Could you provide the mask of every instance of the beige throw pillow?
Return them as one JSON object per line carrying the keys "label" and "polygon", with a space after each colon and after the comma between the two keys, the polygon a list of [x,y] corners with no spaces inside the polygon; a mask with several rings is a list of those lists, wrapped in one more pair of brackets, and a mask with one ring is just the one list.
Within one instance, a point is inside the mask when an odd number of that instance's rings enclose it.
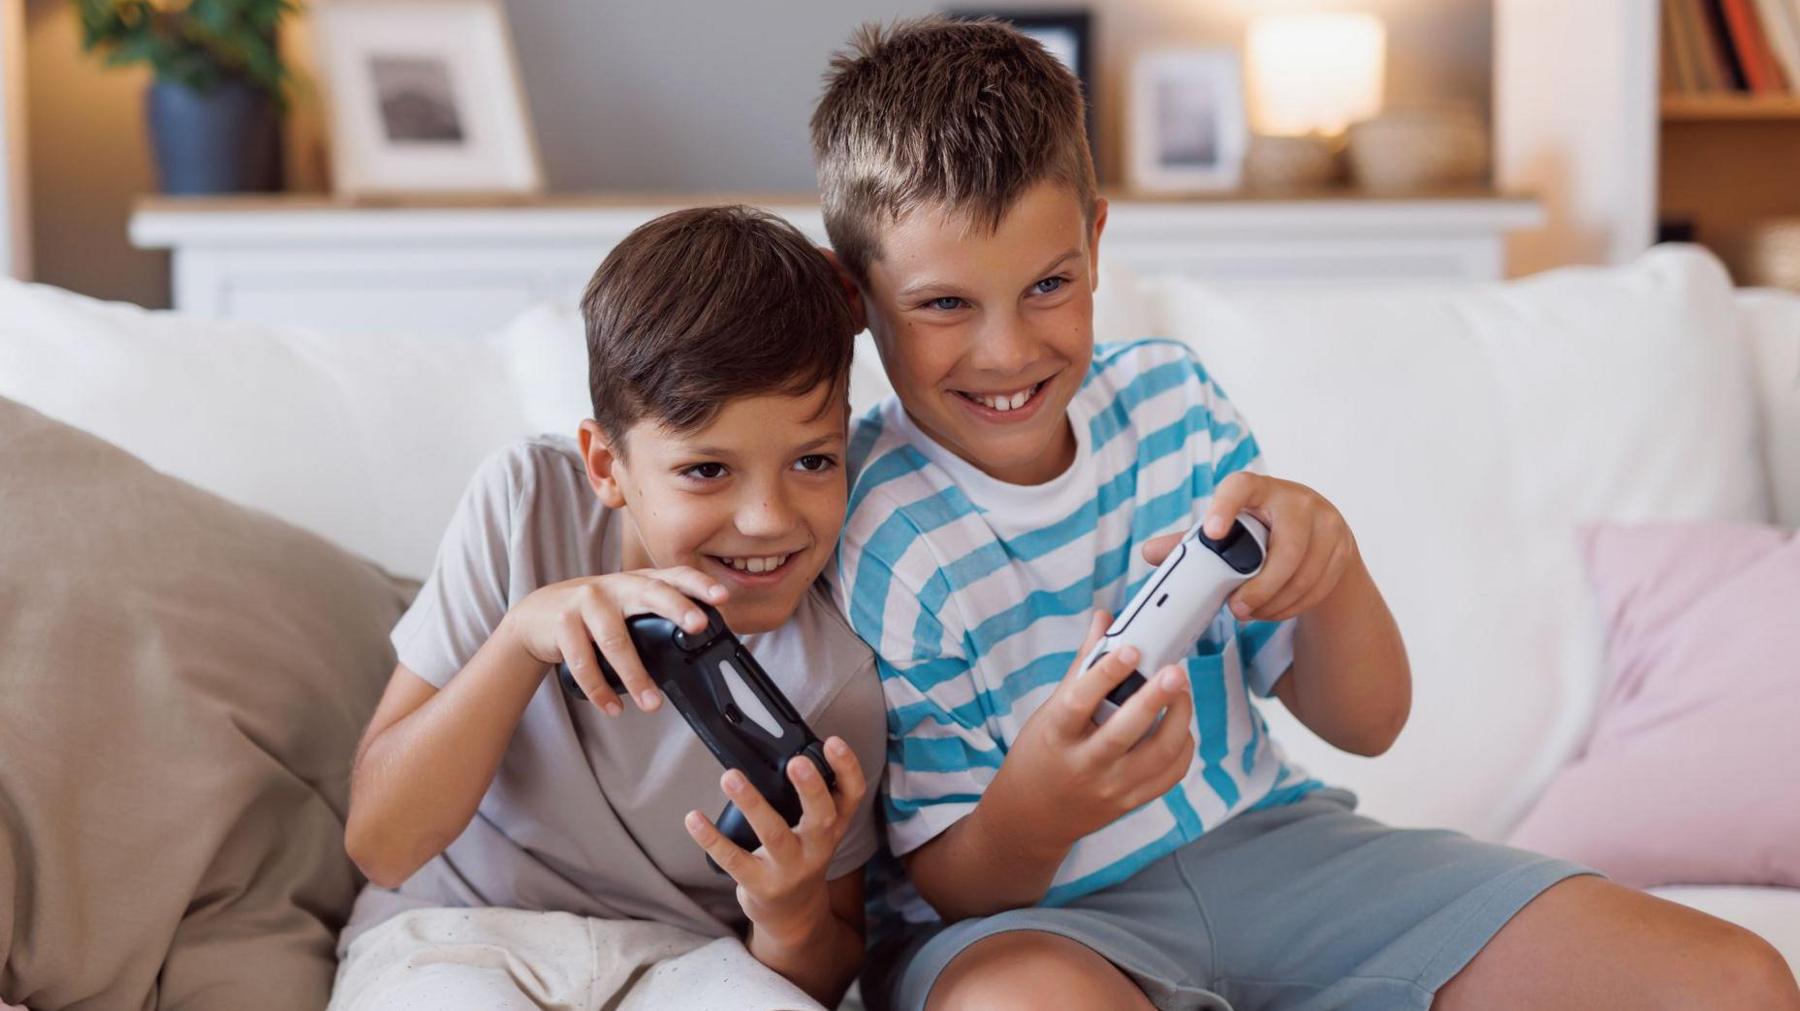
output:
{"label": "beige throw pillow", "polygon": [[353,748],[395,661],[387,637],[412,589],[315,536],[167,477],[105,442],[0,398],[0,999],[47,1011],[64,1008],[317,1009],[325,1006],[334,969],[332,943],[360,884],[341,842]]}

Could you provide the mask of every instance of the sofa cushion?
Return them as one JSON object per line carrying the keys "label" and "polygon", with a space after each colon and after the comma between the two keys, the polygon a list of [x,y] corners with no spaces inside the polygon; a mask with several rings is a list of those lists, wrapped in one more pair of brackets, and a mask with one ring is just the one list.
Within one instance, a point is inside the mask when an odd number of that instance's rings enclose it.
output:
{"label": "sofa cushion", "polygon": [[1631,887],[1683,884],[1777,885],[1800,889],[1800,804],[1793,795],[1800,757],[1800,624],[1794,612],[1800,597],[1800,537],[1775,527],[1716,524],[1599,525],[1585,532],[1583,544],[1608,630],[1607,653],[1612,673],[1593,731],[1580,756],[1559,774],[1509,840],[1515,845],[1582,862]]}
{"label": "sofa cushion", "polygon": [[332,978],[334,933],[348,913],[359,881],[341,846],[354,746],[395,661],[386,636],[408,601],[409,588],[311,534],[158,473],[119,449],[13,402],[0,399],[0,700],[0,997],[36,1008],[323,1008]]}
{"label": "sofa cushion", "polygon": [[107,439],[151,465],[242,504],[266,510],[408,577],[428,575],[441,534],[470,474],[491,451],[521,436],[535,434],[519,413],[519,401],[490,342],[396,335],[334,334],[219,320],[95,300],[53,288],[0,279],[0,394]]}
{"label": "sofa cushion", "polygon": [[1715,259],[1692,248],[1664,247],[1623,268],[1561,270],[1506,284],[1234,290],[1169,279],[1151,285],[1173,335],[1190,343],[1256,431],[1273,473],[1315,486],[1343,510],[1407,640],[1414,678],[1413,717],[1392,752],[1373,760],[1345,756],[1308,734],[1279,707],[1267,707],[1274,732],[1313,774],[1357,789],[1370,813],[1404,824],[1444,824],[1491,838],[1503,836],[1582,740],[1606,676],[1600,629],[1576,547],[1576,524],[1596,520],[1767,520],[1768,501],[1749,360],[1729,279]]}

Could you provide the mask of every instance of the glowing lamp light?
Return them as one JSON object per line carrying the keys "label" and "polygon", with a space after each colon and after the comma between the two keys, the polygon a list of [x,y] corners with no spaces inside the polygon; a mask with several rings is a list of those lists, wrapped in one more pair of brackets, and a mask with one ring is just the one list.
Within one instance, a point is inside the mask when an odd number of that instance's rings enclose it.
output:
{"label": "glowing lamp light", "polygon": [[1369,13],[1317,13],[1267,15],[1251,22],[1248,32],[1246,60],[1250,106],[1254,124],[1259,133],[1289,136],[1342,133],[1350,123],[1375,116],[1382,106],[1386,47],[1385,29],[1381,21]]}

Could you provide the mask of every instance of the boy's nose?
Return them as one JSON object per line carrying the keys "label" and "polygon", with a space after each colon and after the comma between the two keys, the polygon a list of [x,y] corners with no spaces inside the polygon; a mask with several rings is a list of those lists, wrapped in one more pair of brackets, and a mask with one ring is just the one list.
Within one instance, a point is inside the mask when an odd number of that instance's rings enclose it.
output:
{"label": "boy's nose", "polygon": [[766,492],[750,496],[736,511],[736,523],[741,533],[747,536],[777,536],[788,532],[793,527],[796,513],[784,495],[778,492]]}
{"label": "boy's nose", "polygon": [[1034,361],[1036,343],[1022,319],[1015,313],[996,313],[989,318],[978,334],[975,348],[970,356],[971,364],[984,371],[1002,374],[1012,374],[1022,371]]}

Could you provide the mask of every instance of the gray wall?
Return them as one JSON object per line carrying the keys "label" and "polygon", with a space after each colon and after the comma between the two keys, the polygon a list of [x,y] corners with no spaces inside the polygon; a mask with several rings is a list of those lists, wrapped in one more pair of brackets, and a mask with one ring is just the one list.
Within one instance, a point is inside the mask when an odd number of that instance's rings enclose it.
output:
{"label": "gray wall", "polygon": [[[814,188],[805,128],[828,56],[860,22],[976,5],[865,0],[504,0],[550,187],[558,191],[720,192],[806,192]],[[142,69],[105,70],[78,50],[72,6],[65,0],[28,0],[29,147],[37,279],[95,295],[163,306],[167,298],[167,257],[130,249],[124,234],[132,199],[153,186],[141,116]],[[1133,53],[1160,45],[1240,43],[1248,17],[1263,11],[1341,7],[1375,12],[1389,25],[1389,100],[1463,98],[1486,113],[1490,96],[1492,14],[1489,0],[1094,0],[1101,181],[1117,180],[1122,85]],[[322,185],[317,103],[302,93],[291,133],[289,177],[305,189]],[[311,42],[302,23],[283,41],[303,59]],[[1003,1],[995,7],[1055,7],[1069,4]]]}

